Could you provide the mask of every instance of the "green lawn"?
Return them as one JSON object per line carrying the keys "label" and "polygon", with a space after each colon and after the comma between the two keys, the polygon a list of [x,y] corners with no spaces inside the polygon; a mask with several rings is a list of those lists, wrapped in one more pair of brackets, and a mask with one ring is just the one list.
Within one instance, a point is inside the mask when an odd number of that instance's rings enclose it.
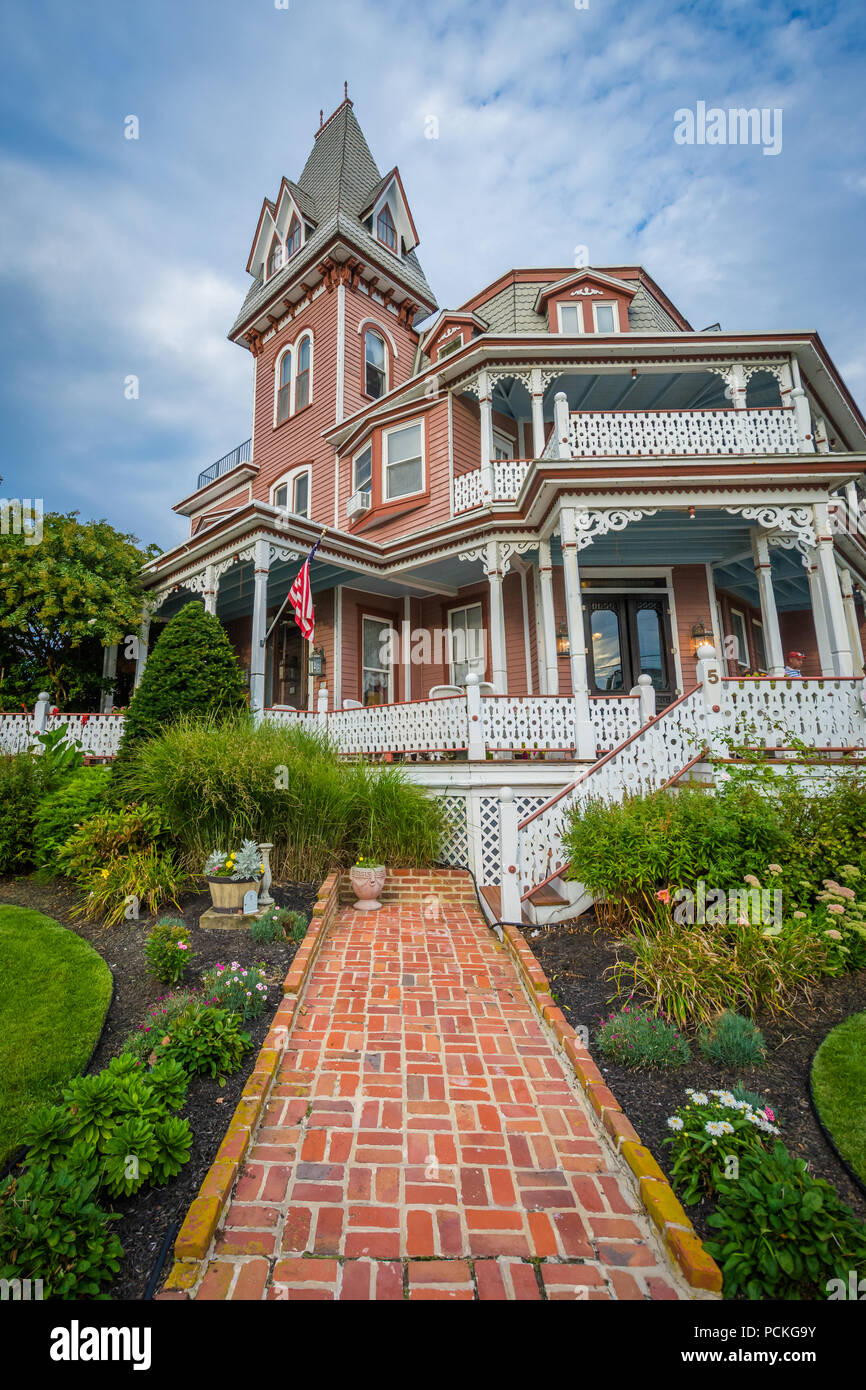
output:
{"label": "green lawn", "polygon": [[852,1016],[830,1032],[816,1054],[812,1074],[813,1093],[819,1113],[839,1152],[862,1180],[866,1181],[866,1011]]}
{"label": "green lawn", "polygon": [[36,912],[14,906],[0,905],[0,1165],[20,1144],[28,1113],[38,1104],[56,1100],[63,1085],[87,1065],[102,1026],[111,995],[111,974],[105,962],[85,941],[56,922]]}

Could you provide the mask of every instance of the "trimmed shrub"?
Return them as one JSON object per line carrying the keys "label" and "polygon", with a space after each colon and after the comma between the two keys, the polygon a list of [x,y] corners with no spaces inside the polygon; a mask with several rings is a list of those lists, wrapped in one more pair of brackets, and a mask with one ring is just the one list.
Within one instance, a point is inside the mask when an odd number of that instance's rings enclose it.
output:
{"label": "trimmed shrub", "polygon": [[65,843],[78,827],[96,812],[105,794],[111,776],[110,769],[104,766],[89,766],[76,771],[40,801],[34,833],[34,860],[38,868],[58,868],[58,856]]}
{"label": "trimmed shrub", "polygon": [[114,770],[120,778],[133,750],[184,714],[206,717],[217,713],[225,714],[246,709],[246,699],[240,669],[225,629],[216,617],[206,612],[199,602],[189,602],[166,625],[148,661],[124,722],[124,731]]}
{"label": "trimmed shrub", "polygon": [[223,1084],[225,1075],[231,1073],[241,1065],[244,1053],[252,1046],[249,1034],[240,1031],[241,1017],[229,1011],[203,1005],[186,1010],[169,1025],[166,1035],[157,1048],[157,1056],[169,1057],[183,1068],[188,1076],[204,1073],[216,1078]]}
{"label": "trimmed shrub", "polygon": [[0,1278],[7,1280],[41,1280],[44,1299],[97,1299],[105,1296],[101,1287],[117,1274],[124,1251],[117,1236],[110,1231],[110,1222],[119,1218],[101,1210],[93,1199],[98,1186],[96,1177],[84,1178],[63,1168],[51,1172],[42,1166],[29,1166],[22,1172],[6,1179],[0,1186]]}
{"label": "trimmed shrub", "polygon": [[33,845],[39,802],[45,791],[44,771],[38,759],[26,753],[20,753],[8,757],[0,756],[0,873],[13,873],[25,871],[33,863]]}
{"label": "trimmed shrub", "polygon": [[601,1053],[619,1063],[637,1068],[668,1068],[682,1065],[690,1060],[691,1051],[688,1043],[677,1028],[664,1019],[635,1005],[629,1005],[619,1012],[610,1014],[596,1034],[596,1043]]}
{"label": "trimmed shrub", "polygon": [[766,1049],[763,1034],[751,1020],[726,1009],[710,1027],[702,1030],[699,1040],[700,1051],[706,1059],[731,1070],[764,1066],[766,1059]]}

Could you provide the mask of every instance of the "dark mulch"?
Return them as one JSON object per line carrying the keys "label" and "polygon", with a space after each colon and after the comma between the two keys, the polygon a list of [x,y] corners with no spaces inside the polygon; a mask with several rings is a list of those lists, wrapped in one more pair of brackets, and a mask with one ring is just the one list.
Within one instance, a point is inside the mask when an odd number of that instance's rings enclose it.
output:
{"label": "dark mulch", "polygon": [[[704,1060],[693,1041],[693,1060],[684,1067],[667,1070],[635,1070],[607,1060],[593,1046],[600,1020],[627,1001],[624,995],[616,1002],[614,981],[603,977],[616,958],[616,932],[600,927],[592,912],[572,922],[525,930],[526,939],[541,964],[571,1025],[588,1027],[592,1055],[625,1112],[668,1176],[670,1150],[661,1142],[670,1134],[665,1121],[685,1099],[685,1086],[701,1089],[730,1087],[738,1082],[766,1097],[782,1123],[782,1138],[791,1151],[806,1160],[813,1175],[828,1180],[859,1215],[866,1219],[866,1201],[830,1148],[814,1115],[809,1098],[809,1077],[813,1055],[828,1032],[847,1016],[866,1009],[866,970],[814,985],[793,1017],[756,1018],[767,1043],[768,1059],[765,1067],[733,1075]],[[703,1204],[688,1211],[701,1235],[712,1234],[703,1222],[710,1209]]]}
{"label": "dark mulch", "polygon": [[[199,929],[199,916],[210,904],[209,893],[188,895],[181,900],[182,915],[191,929],[196,957],[184,985],[196,985],[202,972],[218,962],[236,961],[245,966],[264,961],[270,989],[269,1006],[260,1018],[244,1025],[253,1043],[243,1067],[226,1079],[224,1087],[208,1077],[192,1078],[182,1115],[190,1121],[193,1137],[190,1161],[163,1189],[146,1187],[133,1197],[112,1201],[111,1208],[122,1216],[115,1226],[125,1252],[119,1273],[111,1289],[112,1298],[141,1299],[166,1237],[183,1218],[213,1160],[281,996],[280,986],[297,949],[296,942],[255,943],[246,929]],[[59,921],[89,942],[103,956],[114,976],[114,996],[90,1069],[96,1072],[118,1051],[125,1036],[139,1026],[150,1008],[166,990],[145,973],[144,940],[155,918],[145,918],[113,927],[73,920],[70,915],[81,896],[60,880],[42,886],[28,878],[0,880],[0,902],[31,908]],[[272,884],[271,894],[280,906],[309,914],[317,891],[316,884]],[[161,915],[178,915],[171,907]]]}

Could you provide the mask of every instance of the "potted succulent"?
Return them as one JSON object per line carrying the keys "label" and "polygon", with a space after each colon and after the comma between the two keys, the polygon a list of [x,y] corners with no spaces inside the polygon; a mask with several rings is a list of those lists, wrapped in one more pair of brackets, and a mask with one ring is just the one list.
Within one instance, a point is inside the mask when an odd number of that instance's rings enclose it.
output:
{"label": "potted succulent", "polygon": [[227,854],[221,850],[215,850],[208,856],[205,866],[205,876],[210,886],[213,908],[217,913],[233,914],[242,913],[245,894],[252,889],[257,891],[264,871],[261,851],[257,843],[251,840],[243,840],[240,850],[233,850]]}
{"label": "potted succulent", "polygon": [[364,911],[377,910],[383,905],[378,901],[378,896],[384,886],[387,869],[377,858],[360,856],[350,870],[350,881],[357,900],[354,905],[356,909]]}

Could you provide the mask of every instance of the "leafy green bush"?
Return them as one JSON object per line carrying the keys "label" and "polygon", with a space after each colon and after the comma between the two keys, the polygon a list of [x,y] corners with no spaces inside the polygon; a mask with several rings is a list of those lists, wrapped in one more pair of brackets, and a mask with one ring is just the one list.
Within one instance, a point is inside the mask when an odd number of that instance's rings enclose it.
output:
{"label": "leafy green bush", "polygon": [[110,770],[104,766],[88,766],[75,771],[39,802],[34,835],[34,861],[39,868],[55,868],[58,864],[58,856],[65,843],[78,827],[96,812],[105,794],[110,777]]}
{"label": "leafy green bush", "polygon": [[625,1065],[637,1068],[665,1068],[683,1065],[690,1060],[691,1051],[688,1043],[676,1027],[657,1015],[630,1004],[617,1013],[612,1013],[597,1032],[596,1043],[603,1055]]}
{"label": "leafy green bush", "polygon": [[271,859],[276,877],[307,881],[320,880],[334,866],[354,863],[359,853],[374,853],[390,866],[430,866],[438,856],[444,821],[440,804],[407,780],[401,766],[343,762],[324,737],[303,728],[265,722],[254,729],[247,720],[203,721],[184,718],[140,747],[125,776],[131,794],[159,810],[194,873],[199,871],[213,845],[234,844],[246,838],[274,843]]}
{"label": "leafy green bush", "polygon": [[752,1068],[763,1066],[766,1060],[766,1048],[763,1034],[750,1019],[725,1010],[710,1027],[702,1030],[699,1040],[700,1052],[709,1060],[729,1069]]}
{"label": "leafy green bush", "polygon": [[11,756],[0,756],[0,873],[13,873],[25,871],[33,863],[33,845],[39,802],[46,789],[44,770],[40,765],[39,759],[27,753],[19,753]]}
{"label": "leafy green bush", "polygon": [[264,974],[264,963],[246,968],[234,961],[229,965],[218,964],[203,975],[202,988],[208,1003],[237,1014],[244,1020],[261,1016],[267,1000],[267,986]]}
{"label": "leafy green bush", "polygon": [[830,1184],[810,1175],[803,1160],[792,1156],[780,1141],[758,1164],[750,1164],[736,1181],[720,1184],[717,1210],[707,1221],[720,1234],[705,1246],[723,1270],[725,1296],[743,1295],[752,1300],[775,1299],[826,1299],[830,1280],[840,1280],[847,1292],[850,1270],[861,1271],[866,1265],[866,1225],[844,1204]]}
{"label": "leafy green bush", "polygon": [[206,612],[199,602],[189,602],[168,622],[147,662],[140,684],[135,692],[124,723],[124,731],[114,769],[118,782],[122,783],[125,769],[133,750],[184,715],[193,718],[246,710],[246,701],[240,669],[225,629],[216,617]]}
{"label": "leafy green bush", "polygon": [[[725,1189],[737,1180],[743,1165],[756,1158],[765,1159],[767,1151],[766,1140],[779,1134],[778,1128],[770,1119],[764,1109],[755,1110],[748,1102],[738,1100],[731,1091],[713,1090],[705,1092],[687,1088],[688,1101],[666,1120],[671,1134],[664,1142],[673,1146],[671,1171],[674,1182],[684,1203],[690,1204],[699,1200],[701,1196]],[[733,1156],[738,1166],[732,1173],[726,1170],[726,1164]]]}
{"label": "leafy green bush", "polygon": [[307,932],[308,919],[305,913],[277,907],[275,904],[251,923],[250,932],[253,939],[259,943],[283,940],[287,937],[295,941],[301,941]]}
{"label": "leafy green bush", "polygon": [[156,1050],[158,1056],[167,1056],[178,1063],[189,1076],[206,1073],[223,1081],[225,1075],[231,1073],[241,1065],[244,1053],[252,1045],[249,1035],[240,1031],[241,1016],[226,1010],[202,1004],[184,1012],[169,1024],[166,1035]]}
{"label": "leafy green bush", "polygon": [[105,1296],[100,1290],[117,1272],[124,1252],[117,1236],[109,1230],[109,1223],[117,1218],[101,1210],[93,1199],[98,1185],[96,1177],[85,1178],[62,1167],[53,1171],[36,1164],[6,1179],[0,1186],[0,1279],[42,1280],[44,1299],[97,1299]]}
{"label": "leafy green bush", "polygon": [[797,829],[777,808],[775,802],[753,787],[738,784],[735,789],[717,796],[700,789],[661,791],[645,797],[626,797],[622,802],[610,804],[595,800],[571,809],[563,838],[570,855],[570,876],[586,885],[592,894],[605,896],[615,916],[620,901],[636,903],[654,891],[672,885],[694,886],[701,878],[714,887],[725,889],[742,883],[747,874],[762,876],[771,862],[786,863]]}
{"label": "leafy green bush", "polygon": [[147,964],[147,971],[163,984],[172,985],[179,983],[195,955],[191,942],[190,932],[181,919],[163,918],[152,928],[145,941],[145,956]]}
{"label": "leafy green bush", "polygon": [[183,1105],[188,1078],[175,1060],[162,1061],[149,1073],[141,1072],[132,1056],[115,1057],[101,1072],[76,1078],[63,1090],[63,1105],[41,1107],[31,1115],[24,1138],[30,1149],[27,1161],[46,1165],[53,1170],[64,1167],[87,1181],[94,1179],[113,1196],[130,1195],[147,1183],[162,1184],[177,1173],[189,1157],[192,1135],[188,1122],[171,1115]]}
{"label": "leafy green bush", "polygon": [[170,992],[158,1000],[148,1011],[142,1024],[123,1039],[119,1054],[132,1056],[140,1067],[148,1064],[152,1058],[156,1062],[155,1050],[166,1036],[169,1025],[179,1016],[200,1005],[201,999],[196,989],[184,989]]}
{"label": "leafy green bush", "polygon": [[119,809],[106,808],[88,817],[69,837],[59,852],[58,863],[61,871],[81,887],[89,886],[93,878],[112,861],[146,851],[153,845],[164,848],[168,843],[167,830],[157,813],[145,804],[132,804]]}

